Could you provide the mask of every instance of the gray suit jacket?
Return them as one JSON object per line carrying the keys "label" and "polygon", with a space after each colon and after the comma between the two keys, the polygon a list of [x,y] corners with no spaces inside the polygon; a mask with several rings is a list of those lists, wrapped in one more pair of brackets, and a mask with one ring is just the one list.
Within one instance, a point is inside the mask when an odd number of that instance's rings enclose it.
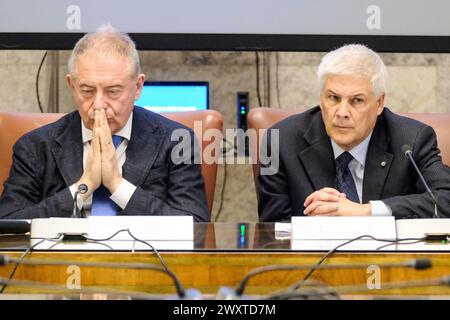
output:
{"label": "gray suit jacket", "polygon": [[[363,185],[363,203],[373,200],[382,200],[391,208],[396,218],[408,218],[431,217],[434,211],[433,203],[410,162],[401,151],[403,144],[412,146],[413,156],[439,203],[441,216],[450,217],[450,169],[443,164],[437,145],[435,132],[431,127],[417,121],[397,115],[386,108],[378,118],[369,145],[365,166]],[[335,170],[334,157],[330,139],[325,130],[320,109],[318,106],[303,113],[289,117],[271,128],[279,129],[280,149],[280,162],[278,172],[274,175],[260,175],[258,179],[259,201],[258,208],[260,221],[276,221],[289,220],[291,216],[302,215],[304,210],[303,204],[307,196],[313,192],[324,187],[335,187]],[[270,146],[271,135],[269,130],[267,137]],[[385,161],[385,166],[380,165]]]}
{"label": "gray suit jacket", "polygon": [[[72,112],[55,122],[26,134],[17,141],[13,149],[13,162],[9,177],[4,184],[4,190],[0,200],[0,218],[21,219],[52,217],[67,217],[71,215],[73,202],[69,187],[79,180],[83,172],[83,148],[81,134],[81,120],[78,112]],[[171,152],[178,141],[170,141],[171,133],[175,130],[181,128],[189,130],[193,146],[194,134],[191,130],[173,121],[139,107],[135,107],[133,112],[132,135],[126,151],[126,161],[122,167],[123,177],[137,187],[125,209],[120,211],[118,215],[192,215],[196,221],[209,221],[209,216],[200,165],[193,163],[194,154],[188,156],[193,164],[175,164],[171,160]]]}

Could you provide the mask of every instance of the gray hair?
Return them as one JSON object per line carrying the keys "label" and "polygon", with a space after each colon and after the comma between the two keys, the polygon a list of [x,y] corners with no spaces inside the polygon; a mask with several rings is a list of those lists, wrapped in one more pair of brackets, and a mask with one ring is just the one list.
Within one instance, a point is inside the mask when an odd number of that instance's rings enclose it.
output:
{"label": "gray hair", "polygon": [[320,87],[320,90],[323,90],[324,83],[328,75],[351,75],[367,77],[371,82],[374,95],[378,98],[387,91],[386,90],[388,75],[386,67],[381,58],[377,53],[365,46],[360,44],[348,44],[328,53],[323,57],[317,71],[317,75]]}
{"label": "gray hair", "polygon": [[139,56],[134,41],[126,34],[120,32],[109,24],[105,24],[100,27],[94,32],[85,34],[76,44],[71,53],[68,63],[68,68],[69,72],[72,76],[76,76],[75,67],[76,63],[80,56],[87,53],[94,53],[100,55],[115,55],[129,59],[130,65],[131,76],[137,76],[141,71]]}

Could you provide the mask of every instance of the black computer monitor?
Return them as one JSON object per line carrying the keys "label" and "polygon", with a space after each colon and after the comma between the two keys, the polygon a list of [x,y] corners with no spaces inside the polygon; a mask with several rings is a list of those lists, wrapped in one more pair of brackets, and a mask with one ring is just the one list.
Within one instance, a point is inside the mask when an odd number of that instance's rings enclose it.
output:
{"label": "black computer monitor", "polygon": [[167,81],[161,82],[149,81],[144,83],[140,99],[136,100],[135,105],[145,108],[158,113],[163,112],[169,112],[192,111],[209,109],[209,83],[204,81],[188,81]]}

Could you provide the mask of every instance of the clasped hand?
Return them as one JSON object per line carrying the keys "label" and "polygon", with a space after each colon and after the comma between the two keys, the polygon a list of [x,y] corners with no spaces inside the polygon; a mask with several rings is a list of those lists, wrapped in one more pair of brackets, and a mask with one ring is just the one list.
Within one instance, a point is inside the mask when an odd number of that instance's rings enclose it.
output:
{"label": "clasped hand", "polygon": [[82,176],[76,185],[85,184],[88,186],[88,190],[83,196],[84,199],[88,198],[102,183],[112,194],[117,189],[122,179],[118,166],[115,147],[112,141],[112,135],[107,120],[105,110],[101,110],[95,110],[94,123],[92,130],[93,132],[93,137],[91,143],[91,147],[87,157],[84,171]]}
{"label": "clasped hand", "polygon": [[324,188],[310,194],[306,199],[304,203],[305,211],[304,209],[304,214],[308,216],[371,216],[371,207],[370,203],[364,204],[353,202],[346,198],[346,195],[333,188]]}

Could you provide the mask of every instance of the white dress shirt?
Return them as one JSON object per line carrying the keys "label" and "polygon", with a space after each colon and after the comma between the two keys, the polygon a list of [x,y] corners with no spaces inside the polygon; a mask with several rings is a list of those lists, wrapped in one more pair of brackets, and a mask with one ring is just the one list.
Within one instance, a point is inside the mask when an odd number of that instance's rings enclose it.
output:
{"label": "white dress shirt", "polygon": [[[122,174],[122,167],[126,160],[126,150],[131,137],[133,113],[131,113],[129,118],[124,127],[114,134],[124,138],[116,150],[116,155],[120,173]],[[111,195],[110,199],[116,203],[121,209],[124,209],[128,203],[137,187],[122,177],[122,180],[115,192]],[[85,168],[87,158],[91,147],[92,135],[92,130],[85,127],[83,121],[81,121],[83,148],[83,168]],[[83,207],[89,216],[92,203],[92,195],[83,202],[79,197],[78,202],[79,208]],[[73,198],[77,187],[75,184],[69,187]]]}
{"label": "white dress shirt", "polygon": [[[362,195],[364,172],[365,163],[370,140],[372,133],[370,133],[368,137],[355,147],[348,151],[353,157],[348,166],[354,180],[356,188],[360,202],[362,201]],[[391,208],[384,203],[384,202],[380,200],[374,201],[369,201],[371,205],[371,212],[372,216],[391,216],[392,212]],[[330,139],[332,146],[335,159],[345,152],[337,143]]]}

